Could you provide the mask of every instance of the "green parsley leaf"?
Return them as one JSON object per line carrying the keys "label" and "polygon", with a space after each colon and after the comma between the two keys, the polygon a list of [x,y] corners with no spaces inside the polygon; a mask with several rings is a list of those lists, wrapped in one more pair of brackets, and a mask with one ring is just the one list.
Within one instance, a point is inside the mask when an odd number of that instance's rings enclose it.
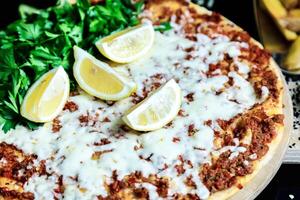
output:
{"label": "green parsley leaf", "polygon": [[12,69],[16,69],[17,67],[17,65],[15,61],[13,49],[11,48],[7,48],[9,49],[0,49],[0,64],[1,68],[0,69],[1,71],[7,69],[7,70]]}
{"label": "green parsley leaf", "polygon": [[41,28],[39,25],[35,24],[29,24],[21,23],[17,26],[17,30],[19,34],[19,37],[20,41],[26,41],[28,40],[35,41],[39,38],[42,33]]}
{"label": "green parsley leaf", "polygon": [[172,29],[172,27],[170,23],[171,22],[161,22],[163,23],[159,23],[161,24],[155,27],[155,31],[157,31],[164,32]]}
{"label": "green parsley leaf", "polygon": [[22,18],[7,26],[5,30],[0,31],[0,126],[5,133],[19,124],[26,126],[31,129],[37,128],[40,124],[31,122],[23,118],[19,113],[20,107],[28,89],[36,80],[51,69],[62,65],[69,75],[72,89],[76,89],[76,82],[73,76],[72,67],[74,62],[73,51],[73,46],[77,45],[87,50],[94,55],[100,54],[94,44],[99,38],[109,35],[113,32],[122,30],[130,26],[138,25],[138,16],[142,9],[143,5],[143,1],[134,4],[129,0],[107,0],[103,3],[95,5],[91,5],[88,0],[78,0],[74,5],[58,0],[58,5],[44,9],[38,9],[25,5],[21,5],[19,9]]}

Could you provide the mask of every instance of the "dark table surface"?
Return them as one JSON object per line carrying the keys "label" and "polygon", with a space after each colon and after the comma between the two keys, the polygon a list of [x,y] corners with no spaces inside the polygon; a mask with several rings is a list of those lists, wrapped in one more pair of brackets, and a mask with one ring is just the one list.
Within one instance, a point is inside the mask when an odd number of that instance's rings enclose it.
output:
{"label": "dark table surface", "polygon": [[[271,182],[267,187],[256,199],[259,200],[289,200],[293,199],[296,200],[300,200],[300,165],[288,164],[283,164],[276,175]],[[260,40],[258,36],[254,17],[253,10],[252,0],[215,0],[216,2],[212,10],[219,12],[237,24],[250,33],[251,36],[258,40]],[[44,8],[50,5],[54,4],[55,0],[9,0],[5,2],[5,6],[0,6],[0,28],[4,27],[9,23],[17,19],[18,17],[17,8],[20,3],[24,3],[35,6],[40,8]],[[268,170],[267,168],[262,170]]]}

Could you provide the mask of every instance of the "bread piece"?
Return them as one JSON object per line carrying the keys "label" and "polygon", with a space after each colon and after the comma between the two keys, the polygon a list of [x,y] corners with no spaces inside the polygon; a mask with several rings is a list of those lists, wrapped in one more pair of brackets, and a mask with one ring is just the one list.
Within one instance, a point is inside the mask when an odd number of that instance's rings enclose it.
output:
{"label": "bread piece", "polygon": [[284,19],[288,16],[288,12],[280,1],[281,0],[262,0],[262,4],[263,8],[265,8],[274,20],[279,29],[282,33],[286,39],[286,40],[291,41],[295,40],[297,37],[297,33],[286,28],[286,22]]}
{"label": "bread piece", "polygon": [[287,18],[283,18],[281,21],[282,26],[291,31],[298,32],[300,32],[300,17],[285,17]]}
{"label": "bread piece", "polygon": [[295,8],[298,4],[298,0],[281,0],[282,4],[284,5],[286,9],[290,9]]}
{"label": "bread piece", "polygon": [[280,19],[280,22],[283,27],[291,31],[298,32],[300,32],[300,9],[293,9],[289,11],[287,17],[284,17]]}
{"label": "bread piece", "polygon": [[300,17],[300,8],[296,8],[298,9],[293,9],[288,12],[288,16],[293,17]]}
{"label": "bread piece", "polygon": [[295,71],[296,70],[300,70],[300,37],[298,37],[293,43],[290,48],[286,57],[284,61],[284,66],[286,69]]}

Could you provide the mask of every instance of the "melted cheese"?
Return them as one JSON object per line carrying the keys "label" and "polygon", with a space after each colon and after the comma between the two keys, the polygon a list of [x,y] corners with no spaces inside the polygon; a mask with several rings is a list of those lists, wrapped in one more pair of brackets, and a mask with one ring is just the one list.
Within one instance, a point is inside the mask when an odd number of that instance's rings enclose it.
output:
{"label": "melted cheese", "polygon": [[61,198],[62,198],[61,195],[55,193],[53,189],[57,186],[56,185],[57,180],[55,176],[49,176],[51,177],[33,175],[28,182],[24,185],[24,189],[25,191],[29,191],[33,193],[35,197],[35,199],[43,200],[54,199],[54,197]]}
{"label": "melted cheese", "polygon": [[[55,196],[61,200],[62,196],[53,192],[58,186],[56,181],[62,174],[64,187],[64,199],[97,199],[98,195],[106,196],[105,183],[111,183],[112,172],[116,170],[119,180],[136,171],[141,171],[145,177],[155,173],[158,177],[168,177],[170,181],[169,197],[176,193],[184,194],[193,193],[204,199],[209,197],[209,192],[198,176],[200,166],[211,161],[210,153],[219,154],[228,150],[232,152],[231,159],[247,149],[243,147],[233,146],[224,147],[218,150],[214,148],[214,130],[221,130],[216,121],[217,119],[228,120],[250,108],[262,100],[256,98],[253,87],[246,79],[250,70],[248,66],[239,60],[240,48],[247,48],[246,43],[232,42],[225,36],[218,36],[213,39],[198,33],[196,42],[188,40],[171,31],[163,34],[157,32],[153,49],[146,57],[135,62],[117,67],[119,72],[127,75],[137,83],[137,95],[143,98],[145,91],[151,92],[153,83],[164,83],[172,78],[176,79],[182,91],[182,109],[186,115],[177,117],[173,120],[171,125],[156,131],[140,134],[133,131],[123,131],[121,117],[133,105],[132,101],[133,97],[129,97],[110,106],[83,93],[69,99],[78,105],[79,110],[72,113],[68,111],[62,112],[59,118],[63,126],[59,132],[54,134],[51,130],[51,124],[46,124],[35,131],[30,131],[23,127],[19,126],[14,130],[7,134],[0,133],[0,141],[12,144],[21,149],[27,154],[34,154],[38,155],[38,161],[45,160],[49,177],[33,175],[25,185],[25,190],[33,193],[36,199],[51,199]],[[215,64],[222,60],[226,54],[233,58],[238,67],[239,72],[231,72],[227,75],[220,74],[220,70],[215,72],[216,76],[208,78],[205,74],[209,68],[209,64]],[[148,183],[141,183],[136,187],[145,187],[149,191],[150,199],[159,199],[155,186]],[[175,166],[182,163],[179,159],[180,155],[184,161],[190,161],[193,167],[184,162],[183,165],[185,172],[179,175]],[[80,123],[79,116],[88,114],[95,119],[85,124]],[[184,182],[190,175],[198,188],[193,189],[186,186]],[[228,81],[230,76],[234,81],[233,87],[225,88],[224,84]],[[195,127],[193,135],[188,135],[188,128],[191,124]],[[108,139],[111,143],[101,146],[97,145],[103,139]],[[185,96],[192,93],[194,101],[189,101]],[[205,125],[206,120],[212,120],[212,127]],[[104,152],[95,159],[93,155],[97,152]],[[263,97],[268,95],[267,89],[263,89]],[[184,50],[191,47],[195,49],[188,53]],[[225,90],[217,96],[216,91],[221,89]],[[102,122],[107,117],[110,122]],[[188,54],[192,59],[185,59]],[[174,138],[179,138],[175,143]]]}

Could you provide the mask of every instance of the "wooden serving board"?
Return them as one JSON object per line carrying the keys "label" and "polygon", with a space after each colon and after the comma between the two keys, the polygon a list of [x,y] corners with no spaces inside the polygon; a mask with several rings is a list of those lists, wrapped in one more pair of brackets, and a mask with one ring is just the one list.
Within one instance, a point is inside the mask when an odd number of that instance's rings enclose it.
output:
{"label": "wooden serving board", "polygon": [[[284,84],[284,97],[283,95],[284,113],[285,117],[284,122],[285,125],[284,128],[283,136],[276,150],[273,155],[264,165],[251,181],[241,190],[230,198],[230,200],[248,200],[255,199],[265,188],[270,182],[277,172],[281,165],[286,155],[287,150],[291,133],[293,129],[293,107],[291,99],[286,82],[281,72],[280,71],[281,78]],[[278,69],[280,72],[279,66]]]}

